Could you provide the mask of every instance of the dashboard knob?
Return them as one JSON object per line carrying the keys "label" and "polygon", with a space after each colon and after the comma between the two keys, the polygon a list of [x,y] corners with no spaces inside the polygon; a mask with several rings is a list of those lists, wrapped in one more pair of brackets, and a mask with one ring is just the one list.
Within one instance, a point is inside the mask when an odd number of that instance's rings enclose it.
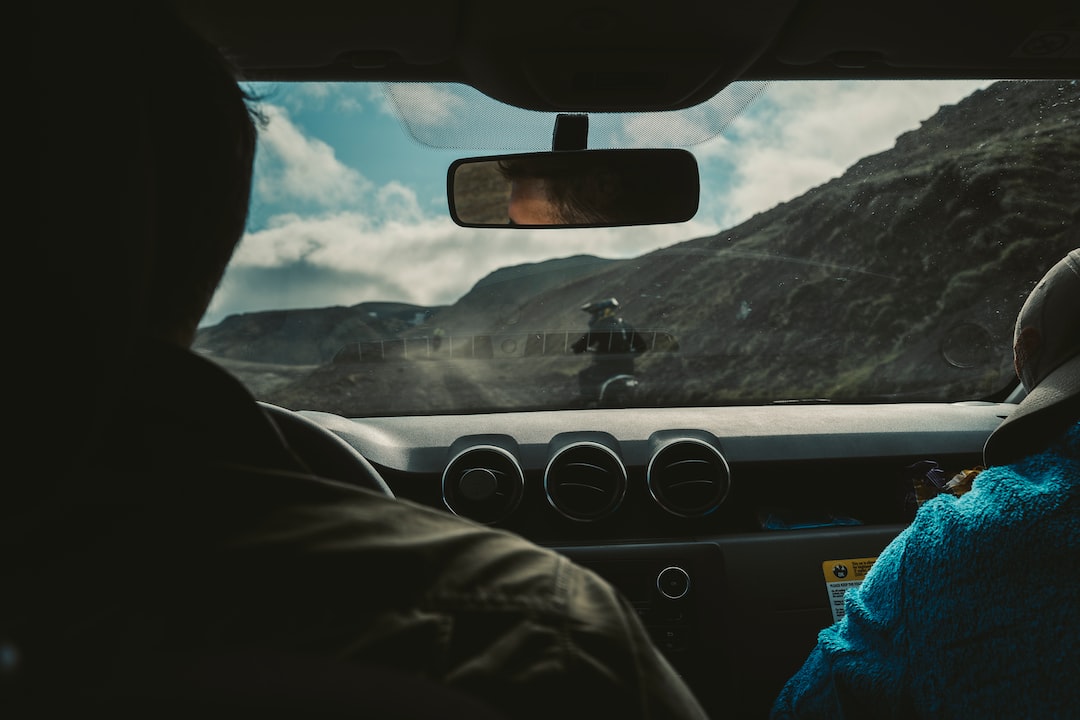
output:
{"label": "dashboard knob", "polygon": [[656,585],[659,592],[666,597],[673,600],[681,599],[689,593],[690,585],[690,576],[682,567],[671,566],[662,570],[657,576]]}

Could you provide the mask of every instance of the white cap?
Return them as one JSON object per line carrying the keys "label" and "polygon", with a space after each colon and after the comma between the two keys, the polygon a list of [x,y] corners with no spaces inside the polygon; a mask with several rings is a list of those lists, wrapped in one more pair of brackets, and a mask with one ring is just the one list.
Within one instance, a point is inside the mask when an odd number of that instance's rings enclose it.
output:
{"label": "white cap", "polygon": [[1074,249],[1048,271],[1026,300],[1017,318],[1014,335],[1014,356],[1017,373],[1028,394],[1013,412],[991,435],[984,448],[984,459],[987,465],[1013,462],[1053,440],[1047,433],[1061,430],[1080,419],[1080,288],[1080,249]]}

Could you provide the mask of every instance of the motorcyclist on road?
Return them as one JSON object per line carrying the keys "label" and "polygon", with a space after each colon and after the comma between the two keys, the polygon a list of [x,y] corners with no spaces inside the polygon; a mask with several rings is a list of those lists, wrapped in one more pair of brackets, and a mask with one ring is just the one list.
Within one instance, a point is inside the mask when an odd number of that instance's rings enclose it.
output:
{"label": "motorcyclist on road", "polygon": [[620,375],[632,378],[634,370],[634,358],[648,348],[644,338],[618,314],[619,306],[618,300],[612,297],[585,304],[580,309],[590,314],[589,329],[570,346],[575,355],[587,352],[593,353],[593,362],[578,374],[582,397],[587,403],[601,401],[601,389],[606,381]]}

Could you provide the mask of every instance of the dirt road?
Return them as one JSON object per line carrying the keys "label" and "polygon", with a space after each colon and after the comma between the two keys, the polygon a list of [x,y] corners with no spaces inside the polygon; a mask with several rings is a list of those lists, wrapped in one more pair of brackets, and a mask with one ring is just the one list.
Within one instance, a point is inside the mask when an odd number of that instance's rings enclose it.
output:
{"label": "dirt road", "polygon": [[567,359],[533,358],[508,359],[450,359],[347,363],[314,367],[278,366],[232,363],[222,363],[261,399],[295,409],[318,409],[348,416],[425,414],[510,409],[541,409],[567,407],[576,400],[576,373],[582,363]]}

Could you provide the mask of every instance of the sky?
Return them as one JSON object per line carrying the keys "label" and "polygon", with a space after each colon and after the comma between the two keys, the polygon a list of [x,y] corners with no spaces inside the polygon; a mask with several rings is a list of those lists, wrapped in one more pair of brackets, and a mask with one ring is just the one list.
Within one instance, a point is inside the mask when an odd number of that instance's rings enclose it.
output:
{"label": "sky", "polygon": [[590,117],[590,146],[686,146],[697,158],[703,186],[699,213],[686,224],[582,230],[467,229],[456,226],[448,215],[445,171],[457,158],[546,149],[555,115],[503,107],[462,86],[310,83],[251,86],[262,116],[250,213],[246,232],[202,324],[213,325],[232,314],[264,310],[324,307],[380,300],[432,305],[453,303],[485,275],[501,267],[585,253],[610,258],[626,258],[724,230],[838,176],[860,158],[891,148],[899,134],[915,129],[944,105],[952,104],[989,83],[982,81],[896,81],[875,83],[823,82],[737,84],[710,103],[656,120],[642,115]]}

